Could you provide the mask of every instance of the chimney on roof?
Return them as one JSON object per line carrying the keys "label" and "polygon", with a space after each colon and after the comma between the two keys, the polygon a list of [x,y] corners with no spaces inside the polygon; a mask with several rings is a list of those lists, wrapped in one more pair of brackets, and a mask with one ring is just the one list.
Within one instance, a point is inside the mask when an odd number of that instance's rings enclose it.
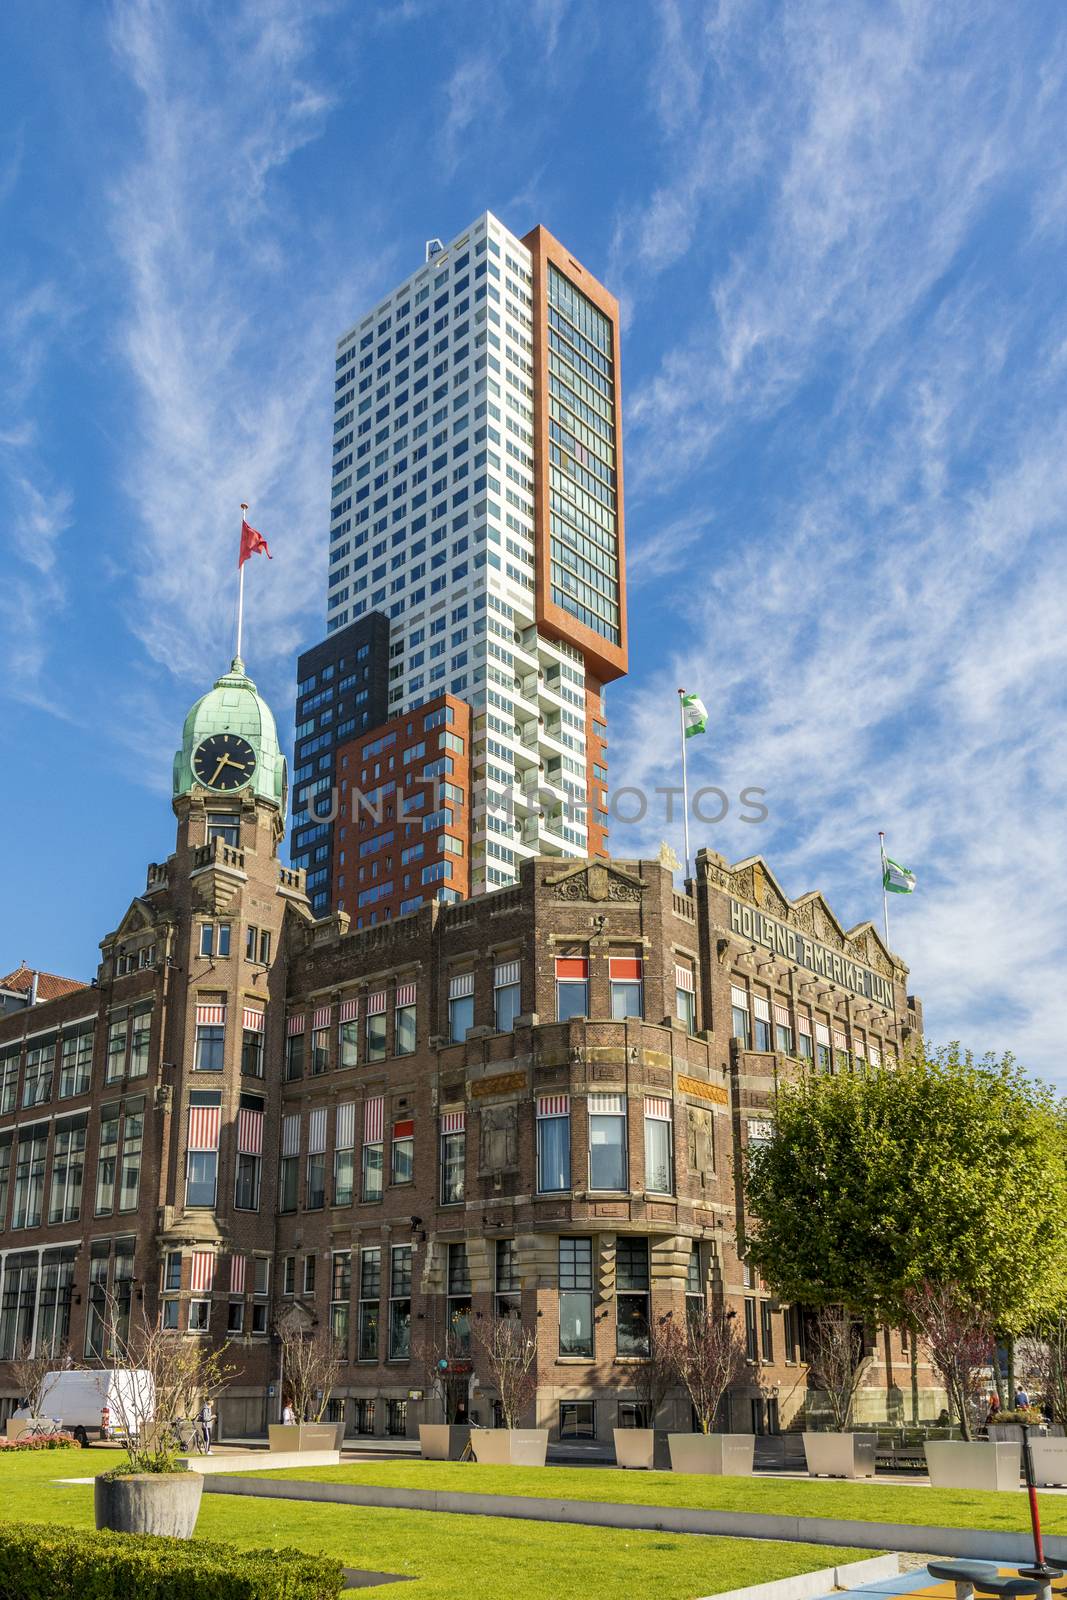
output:
{"label": "chimney on roof", "polygon": [[38,998],[39,974],[38,969],[33,969],[31,976],[31,982],[29,994],[29,1007],[36,1005]]}

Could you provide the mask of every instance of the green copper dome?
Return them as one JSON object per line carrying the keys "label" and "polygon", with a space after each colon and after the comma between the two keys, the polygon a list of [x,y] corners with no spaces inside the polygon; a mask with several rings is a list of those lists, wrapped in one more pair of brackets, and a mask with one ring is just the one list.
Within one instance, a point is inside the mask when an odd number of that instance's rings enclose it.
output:
{"label": "green copper dome", "polygon": [[277,805],[284,819],[286,803],[286,770],[272,713],[246,672],[241,658],[234,658],[229,672],[219,678],[212,689],[194,704],[185,719],[181,748],[174,754],[173,791],[176,798],[198,787],[221,796],[243,794],[249,787],[254,795]]}

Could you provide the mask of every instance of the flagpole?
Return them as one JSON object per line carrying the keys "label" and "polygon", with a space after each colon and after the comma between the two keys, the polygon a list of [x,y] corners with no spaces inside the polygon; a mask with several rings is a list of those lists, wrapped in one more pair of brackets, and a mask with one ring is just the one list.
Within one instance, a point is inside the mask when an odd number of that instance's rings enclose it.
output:
{"label": "flagpole", "polygon": [[885,883],[886,867],[886,861],[884,845],[885,834],[880,829],[879,833],[880,847],[880,857],[882,873],[883,903],[884,930],[887,949],[889,943],[888,895]]}
{"label": "flagpole", "polygon": [[683,800],[684,858],[683,888],[689,877],[689,859],[690,855],[688,809],[688,794],[684,698],[685,690],[678,688],[679,702],[682,778]]}
{"label": "flagpole", "polygon": [[[243,621],[244,595],[244,561],[239,560],[239,590],[237,619],[236,658],[241,660]],[[249,507],[247,503],[241,503],[242,523],[246,520],[246,514]]]}

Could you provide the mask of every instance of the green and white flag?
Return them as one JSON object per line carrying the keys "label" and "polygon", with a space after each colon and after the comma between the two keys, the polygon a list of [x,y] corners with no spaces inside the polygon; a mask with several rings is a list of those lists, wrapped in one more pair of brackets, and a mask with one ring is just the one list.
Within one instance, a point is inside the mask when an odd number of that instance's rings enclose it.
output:
{"label": "green and white flag", "polygon": [[911,870],[891,859],[887,855],[883,855],[883,886],[887,891],[904,894],[908,894],[914,892],[916,885],[916,876]]}
{"label": "green and white flag", "polygon": [[703,733],[707,730],[708,712],[700,698],[694,694],[684,694],[681,699],[684,731],[687,739],[695,735]]}

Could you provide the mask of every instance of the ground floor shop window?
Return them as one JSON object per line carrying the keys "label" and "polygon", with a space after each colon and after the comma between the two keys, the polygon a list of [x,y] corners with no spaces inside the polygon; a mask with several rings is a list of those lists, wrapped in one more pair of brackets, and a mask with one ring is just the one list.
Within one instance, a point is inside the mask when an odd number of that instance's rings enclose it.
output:
{"label": "ground floor shop window", "polygon": [[640,1402],[620,1402],[618,1408],[618,1421],[617,1426],[621,1429],[632,1429],[645,1428],[647,1424],[645,1417],[645,1408]]}
{"label": "ground floor shop window", "polygon": [[584,1439],[591,1440],[596,1438],[595,1402],[591,1401],[559,1402],[559,1436],[561,1440],[572,1439]]}

